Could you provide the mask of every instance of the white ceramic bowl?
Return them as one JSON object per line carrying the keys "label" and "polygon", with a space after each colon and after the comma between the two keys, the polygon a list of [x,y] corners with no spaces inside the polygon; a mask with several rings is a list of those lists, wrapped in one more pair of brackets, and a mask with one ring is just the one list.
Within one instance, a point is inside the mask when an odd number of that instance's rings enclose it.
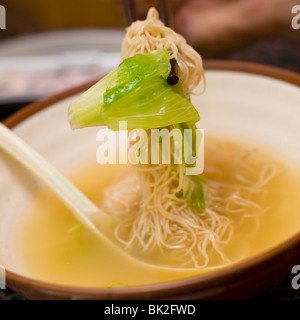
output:
{"label": "white ceramic bowl", "polygon": [[[285,276],[300,257],[300,225],[295,227],[295,233],[277,246],[251,259],[209,274],[163,284],[130,288],[99,289],[81,288],[54,285],[28,278],[16,258],[14,245],[15,233],[26,217],[26,206],[34,201],[35,191],[40,184],[10,157],[0,151],[0,264],[4,265],[7,271],[7,285],[29,298],[130,298],[134,299],[151,298],[240,298],[252,296],[273,285]],[[231,135],[256,140],[267,146],[284,153],[300,167],[300,76],[284,70],[247,63],[221,62],[206,62],[207,90],[203,96],[193,98],[194,105],[198,108],[201,118],[200,127],[205,129],[205,133]],[[24,109],[6,121],[7,125],[12,127],[15,132],[31,145],[63,173],[70,169],[70,163],[74,167],[87,159],[95,156],[97,146],[95,137],[99,128],[90,128],[73,132],[70,128],[67,119],[67,109],[70,101],[78,94],[89,87],[91,82],[80,87],[64,92]]]}

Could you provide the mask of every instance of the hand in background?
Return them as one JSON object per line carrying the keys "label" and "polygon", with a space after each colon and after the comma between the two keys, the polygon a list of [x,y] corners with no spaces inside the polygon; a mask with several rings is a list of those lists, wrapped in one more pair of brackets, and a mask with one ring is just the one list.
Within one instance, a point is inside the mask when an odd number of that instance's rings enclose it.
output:
{"label": "hand in background", "polygon": [[[174,26],[175,30],[183,35],[191,45],[203,53],[212,54],[220,54],[242,47],[255,40],[268,37],[287,38],[300,42],[300,30],[294,30],[291,25],[294,14],[292,14],[292,8],[296,5],[300,5],[300,0],[165,0],[170,7],[172,6],[174,18]],[[153,0],[135,0],[137,4],[138,8],[142,10],[144,16],[149,8],[158,3]]]}
{"label": "hand in background", "polygon": [[241,47],[252,41],[265,37],[285,37],[300,41],[300,30],[294,30],[291,25],[291,21],[293,17],[292,11],[292,7],[300,3],[300,0],[192,0],[188,1],[180,0],[173,0],[173,5],[175,9],[175,29],[185,37],[190,44],[200,51],[211,54],[222,53]]}

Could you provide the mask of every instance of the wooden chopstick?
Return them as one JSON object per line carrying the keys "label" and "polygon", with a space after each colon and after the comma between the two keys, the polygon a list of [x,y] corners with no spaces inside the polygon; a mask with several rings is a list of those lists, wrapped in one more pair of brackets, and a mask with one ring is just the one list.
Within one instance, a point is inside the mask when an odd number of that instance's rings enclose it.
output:
{"label": "wooden chopstick", "polygon": [[[125,8],[127,20],[128,25],[131,25],[136,19],[137,18],[135,5],[134,0],[123,0]],[[171,58],[173,59],[170,59],[171,69],[170,73],[167,79],[168,84],[172,86],[176,85],[177,84],[179,80],[178,75],[178,69],[177,62],[175,58]],[[166,1],[164,0],[159,0],[159,6],[160,18],[162,22],[163,22],[165,26],[168,26],[168,17],[167,12]]]}
{"label": "wooden chopstick", "polygon": [[167,12],[166,1],[164,0],[159,0],[159,8],[160,20],[163,22],[165,26],[169,26],[168,16]]}
{"label": "wooden chopstick", "polygon": [[[177,84],[179,80],[178,73],[178,67],[177,62],[175,58],[171,58],[173,59],[170,59],[171,69],[170,73],[167,79],[167,83],[172,86],[176,85]],[[166,1],[164,0],[159,0],[159,8],[160,18],[162,22],[163,22],[165,26],[169,26]]]}
{"label": "wooden chopstick", "polygon": [[136,10],[134,0],[123,0],[125,8],[127,20],[127,24],[130,25],[137,19]]}

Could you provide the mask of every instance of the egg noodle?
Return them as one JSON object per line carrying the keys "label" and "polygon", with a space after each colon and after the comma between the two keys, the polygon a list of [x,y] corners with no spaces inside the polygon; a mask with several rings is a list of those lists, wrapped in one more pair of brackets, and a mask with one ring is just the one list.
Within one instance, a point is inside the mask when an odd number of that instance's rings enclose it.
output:
{"label": "egg noodle", "polygon": [[[229,242],[233,234],[232,215],[239,215],[240,220],[251,217],[254,219],[265,210],[255,201],[257,194],[263,194],[263,187],[276,175],[277,169],[275,165],[268,163],[260,163],[254,166],[258,174],[254,175],[256,180],[247,180],[247,168],[241,167],[236,173],[237,184],[223,183],[217,179],[208,178],[205,193],[206,210],[197,213],[189,207],[186,201],[179,196],[183,186],[183,172],[180,165],[171,164],[167,165],[135,165],[135,174],[126,177],[112,186],[106,189],[102,206],[104,211],[115,216],[119,221],[114,235],[127,248],[138,248],[145,252],[159,252],[168,258],[171,265],[174,260],[177,266],[181,266],[200,268],[208,266],[212,254],[218,255],[223,262],[229,262],[222,251],[222,246]],[[204,77],[202,60],[198,53],[187,44],[184,38],[166,26],[159,20],[157,11],[151,7],[145,21],[136,21],[128,29],[122,45],[122,60],[138,53],[147,53],[162,49],[168,50],[178,63],[179,71],[179,78],[184,88],[191,93]],[[239,150],[231,150],[231,159],[240,159],[241,155]],[[215,145],[215,153],[221,155],[227,146]],[[212,172],[217,169],[212,166],[208,168]],[[251,161],[255,164],[255,156]]]}
{"label": "egg noodle", "polygon": [[198,85],[203,78],[205,83],[204,73],[202,60],[200,56],[192,47],[188,45],[185,39],[170,28],[165,26],[159,18],[158,12],[155,8],[151,8],[148,13],[146,20],[133,22],[131,26],[127,28],[127,33],[123,41],[121,56],[122,60],[139,53],[149,53],[157,50],[164,49],[170,52],[172,58],[176,58],[178,66],[178,74],[182,85],[188,93],[193,93],[193,91]]}

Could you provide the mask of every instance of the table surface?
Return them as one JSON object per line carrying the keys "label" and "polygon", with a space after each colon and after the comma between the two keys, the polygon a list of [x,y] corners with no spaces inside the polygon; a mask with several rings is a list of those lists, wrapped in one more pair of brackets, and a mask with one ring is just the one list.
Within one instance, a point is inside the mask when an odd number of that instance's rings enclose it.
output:
{"label": "table surface", "polygon": [[[249,46],[246,48],[225,55],[212,57],[210,56],[204,57],[204,59],[214,58],[219,59],[248,61],[262,63],[288,69],[300,73],[300,43],[292,43],[279,39],[270,39],[266,40],[262,40]],[[291,285],[292,275],[288,275],[284,280],[273,288],[254,298],[257,300],[300,300],[300,290],[294,290]],[[25,298],[10,290],[9,288],[5,290],[0,290],[0,300],[23,300]],[[6,111],[1,113],[1,108],[0,111],[0,120],[5,118],[9,113],[6,108],[2,109]],[[22,103],[18,102],[17,106],[22,106]],[[300,257],[299,259],[299,266],[300,264]]]}

